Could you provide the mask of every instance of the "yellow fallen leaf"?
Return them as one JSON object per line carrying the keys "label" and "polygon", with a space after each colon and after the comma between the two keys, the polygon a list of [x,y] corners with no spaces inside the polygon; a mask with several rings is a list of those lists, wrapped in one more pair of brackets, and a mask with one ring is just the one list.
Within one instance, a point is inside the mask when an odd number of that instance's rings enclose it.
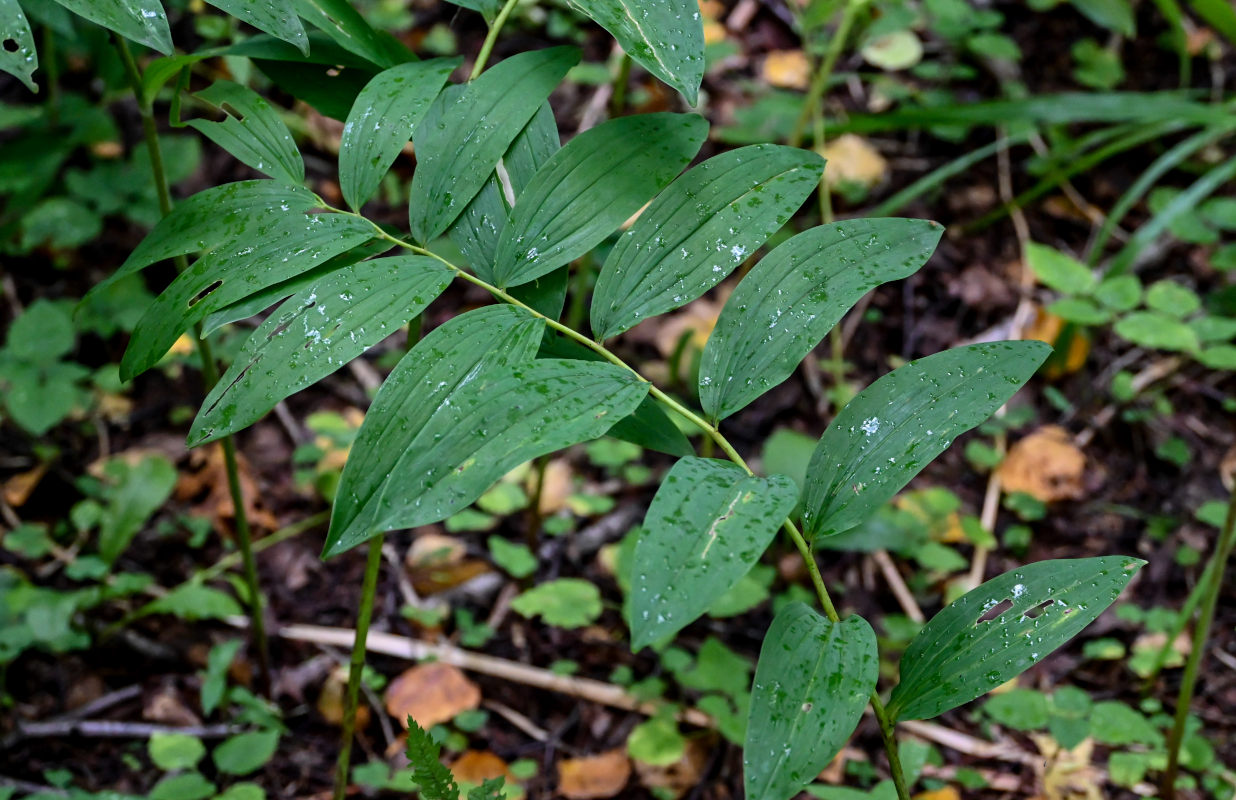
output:
{"label": "yellow fallen leaf", "polygon": [[846,183],[858,184],[869,189],[883,182],[887,176],[889,169],[887,160],[866,139],[854,134],[845,134],[828,142],[820,153],[827,161],[827,173],[830,184],[834,186]]}
{"label": "yellow fallen leaf", "polygon": [[1059,426],[1047,425],[1016,442],[995,472],[1006,492],[1026,492],[1043,503],[1082,497],[1084,491],[1083,479],[1086,463],[1085,455],[1073,442],[1068,432]]}
{"label": "yellow fallen leaf", "polygon": [[[1055,358],[1050,359],[1043,371],[1050,380],[1076,372],[1084,365],[1090,349],[1089,340],[1083,330],[1074,327],[1068,343],[1068,353],[1062,364]],[[1060,338],[1065,326],[1063,319],[1040,308],[1035,317],[1024,333],[1024,339],[1043,341],[1055,347],[1061,344]]]}
{"label": "yellow fallen leaf", "polygon": [[558,792],[570,800],[598,800],[615,796],[626,786],[631,774],[631,765],[624,749],[619,748],[598,755],[563,760],[558,763]]}
{"label": "yellow fallen leaf", "polygon": [[394,679],[386,690],[385,703],[388,712],[406,726],[409,715],[423,728],[428,729],[437,724],[448,722],[461,712],[477,708],[481,701],[481,690],[455,666],[439,662],[432,662],[411,668]]}
{"label": "yellow fallen leaf", "polygon": [[799,50],[780,50],[770,51],[763,61],[761,74],[765,81],[775,87],[806,90],[810,77],[810,67],[804,51]]}
{"label": "yellow fallen leaf", "polygon": [[960,800],[960,796],[959,792],[955,787],[948,785],[939,789],[921,792],[913,796],[913,800]]}

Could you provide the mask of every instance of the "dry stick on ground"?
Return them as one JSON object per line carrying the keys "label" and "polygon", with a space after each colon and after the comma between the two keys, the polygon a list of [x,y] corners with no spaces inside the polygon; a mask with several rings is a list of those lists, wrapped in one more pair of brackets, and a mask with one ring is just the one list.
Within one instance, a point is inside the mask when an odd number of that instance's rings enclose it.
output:
{"label": "dry stick on ground", "polygon": [[872,552],[872,557],[879,568],[894,595],[907,617],[919,624],[925,623],[926,618],[886,549],[881,548]]}

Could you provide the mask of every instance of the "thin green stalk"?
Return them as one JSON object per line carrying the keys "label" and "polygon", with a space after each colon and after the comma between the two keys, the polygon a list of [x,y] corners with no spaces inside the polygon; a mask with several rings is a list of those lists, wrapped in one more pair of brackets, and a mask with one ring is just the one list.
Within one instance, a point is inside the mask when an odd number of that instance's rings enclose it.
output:
{"label": "thin green stalk", "polygon": [[474,80],[484,69],[491,54],[498,35],[501,29],[517,4],[520,0],[507,0],[490,26],[486,37],[478,54],[476,61],[469,77],[469,81]]}
{"label": "thin green stalk", "polygon": [[859,8],[865,4],[867,0],[847,0],[837,29],[830,43],[820,68],[813,77],[804,100],[803,107],[787,142],[789,146],[796,147],[800,146],[813,111],[821,102],[825,91],[852,27]]}
{"label": "thin green stalk", "polygon": [[353,743],[360,685],[366,654],[366,642],[374,605],[378,577],[382,560],[382,537],[378,535],[371,538],[368,543],[366,568],[364,576],[353,645],[351,652],[348,681],[344,701],[341,748],[336,767],[333,800],[344,800],[348,784],[351,751]]}
{"label": "thin green stalk", "polygon": [[1157,654],[1154,662],[1143,682],[1142,693],[1148,693],[1160,674],[1170,653],[1173,649],[1176,641],[1194,615],[1198,606],[1210,583],[1212,574],[1216,566],[1215,560],[1211,559],[1207,563],[1200,578],[1187,597]]}
{"label": "thin green stalk", "polygon": [[[661,403],[689,420],[705,432],[708,442],[714,443],[730,460],[750,474],[754,474],[747,462],[717,427],[651,383],[643,375],[601,344],[522,303],[505,291],[471,274],[439,255],[390,235],[375,224],[370,222],[377,236],[410,251],[436,259],[458,276],[486,290],[494,297],[519,307],[540,320],[549,327],[596,352],[608,361],[630,372],[640,380],[649,383],[650,394]],[[804,560],[813,586],[826,616],[833,622],[839,622],[840,618],[823,578],[811,547],[791,519],[786,518],[783,528]],[[886,750],[893,779],[898,791],[899,800],[910,800],[893,733],[893,722],[889,718],[877,693],[872,692],[871,703],[885,739]],[[332,208],[323,201],[323,206],[339,213],[365,218],[353,212]]]}
{"label": "thin green stalk", "polygon": [[610,105],[610,116],[614,118],[619,117],[625,112],[628,86],[632,64],[632,60],[629,54],[623,52],[619,66],[613,81]]}
{"label": "thin green stalk", "polygon": [[1196,684],[1199,668],[1205,649],[1223,581],[1226,564],[1236,543],[1236,487],[1234,487],[1230,498],[1226,516],[1211,561],[1215,565],[1201,603],[1201,608],[1192,639],[1192,647],[1185,665],[1177,703],[1173,727],[1168,740],[1168,759],[1162,782],[1161,790],[1164,800],[1174,800],[1176,794],[1175,785],[1179,767],[1179,757],[1184,731]]}
{"label": "thin green stalk", "polygon": [[[229,491],[233,503],[237,540],[244,564],[244,573],[248,589],[251,624],[258,653],[260,687],[263,694],[269,696],[271,685],[269,647],[263,617],[263,597],[259,583],[242,487],[240,481],[234,441],[230,435],[222,439],[222,444]],[[172,203],[153,110],[153,100],[144,91],[140,72],[126,40],[118,35],[113,36],[139,109],[161,215],[166,217],[171,211]],[[209,343],[198,323],[195,328],[203,379],[208,391],[218,382],[219,374]],[[184,272],[188,267],[186,258],[182,255],[174,259],[178,272]]]}

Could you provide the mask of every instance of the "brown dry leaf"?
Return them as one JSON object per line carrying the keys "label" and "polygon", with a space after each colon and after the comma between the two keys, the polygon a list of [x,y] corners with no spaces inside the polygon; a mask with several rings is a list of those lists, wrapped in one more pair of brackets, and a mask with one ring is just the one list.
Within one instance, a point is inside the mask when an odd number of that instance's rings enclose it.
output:
{"label": "brown dry leaf", "polygon": [[960,800],[960,792],[953,786],[949,785],[936,790],[926,791],[914,795],[912,800]]}
{"label": "brown dry leaf", "polygon": [[613,797],[624,788],[631,774],[631,764],[624,749],[618,748],[597,755],[559,761],[558,766],[558,792],[571,800],[585,800]]}
{"label": "brown dry leaf", "polygon": [[48,462],[41,462],[31,470],[12,476],[4,482],[2,492],[5,502],[13,508],[18,508],[25,504],[48,470]]}
{"label": "brown dry leaf", "polygon": [[1220,463],[1219,467],[1220,479],[1222,484],[1228,492],[1232,492],[1236,487],[1236,445],[1234,445],[1227,450]]}
{"label": "brown dry leaf", "polygon": [[1101,771],[1091,764],[1094,745],[1093,739],[1087,738],[1071,750],[1065,750],[1049,735],[1031,733],[1030,737],[1042,753],[1043,761],[1035,761],[1043,797],[1047,800],[1101,800],[1104,796],[1100,788],[1103,784]]}
{"label": "brown dry leaf", "polygon": [[479,559],[466,559],[466,544],[460,539],[435,532],[426,532],[416,538],[405,557],[409,577],[415,590],[422,596],[432,596],[459,585],[491,570],[489,563]]}
{"label": "brown dry leaf", "polygon": [[[1050,380],[1076,372],[1084,365],[1090,349],[1089,340],[1082,331],[1074,328],[1068,347],[1068,353],[1062,365],[1057,359],[1050,359],[1043,372]],[[1042,341],[1055,347],[1065,324],[1063,319],[1040,308],[1036,312],[1035,318],[1024,332],[1024,339]]]}
{"label": "brown dry leaf", "polygon": [[405,564],[411,570],[451,566],[462,562],[466,556],[467,546],[461,539],[433,531],[428,531],[417,536],[410,546],[405,556]]}
{"label": "brown dry leaf", "polygon": [[[344,667],[339,667],[331,671],[323,685],[317,701],[316,708],[325,721],[333,725],[341,725],[343,718],[344,700],[348,675],[348,669]],[[362,731],[368,726],[370,719],[370,713],[367,705],[362,703],[357,706],[356,725],[358,731]]]}
{"label": "brown dry leaf", "polygon": [[828,162],[828,173],[830,184],[834,186],[845,183],[857,184],[869,188],[876,186],[885,180],[889,171],[888,161],[865,139],[855,134],[844,134],[836,139],[829,141],[820,153]]}
{"label": "brown dry leaf", "polygon": [[182,699],[181,694],[174,686],[164,684],[153,694],[147,697],[143,702],[142,717],[146,721],[162,723],[178,727],[196,726],[201,724],[201,719],[186,704]]}
{"label": "brown dry leaf", "polygon": [[[179,501],[190,501],[200,497],[194,505],[194,513],[210,518],[217,532],[226,537],[231,535],[235,511],[228,485],[227,474],[221,445],[215,444],[191,450],[187,468],[180,470],[174,496]],[[251,528],[271,531],[280,527],[273,515],[260,504],[260,492],[246,459],[237,453],[240,483],[245,501],[246,515]]]}
{"label": "brown dry leaf", "polygon": [[481,701],[481,690],[455,666],[439,662],[432,662],[411,668],[394,679],[386,690],[385,701],[387,711],[406,727],[409,715],[424,729],[449,721],[461,712],[477,708]]}
{"label": "brown dry leaf", "polygon": [[[542,515],[551,515],[565,508],[566,502],[572,491],[572,471],[567,460],[563,459],[555,459],[548,463],[545,470],[539,504],[539,510]],[[526,487],[530,496],[535,493],[536,475],[530,474],[527,480]]]}
{"label": "brown dry leaf", "polygon": [[794,50],[775,50],[769,52],[762,63],[761,74],[765,81],[775,87],[803,90],[807,88],[810,78],[810,66],[804,52],[800,49]]}
{"label": "brown dry leaf", "polygon": [[108,140],[91,144],[90,147],[92,154],[101,159],[117,159],[124,155],[124,147],[122,143],[118,141]]}
{"label": "brown dry leaf", "polygon": [[126,422],[133,412],[134,404],[131,399],[121,394],[98,391],[96,395],[96,407],[101,417],[106,421],[113,424],[122,424]]}
{"label": "brown dry leaf", "polygon": [[507,786],[517,780],[503,759],[491,751],[468,750],[463,752],[449,767],[457,782],[461,784],[480,785],[485,781],[502,777]]}
{"label": "brown dry leaf", "polygon": [[1047,425],[1016,442],[995,472],[1006,492],[1024,492],[1045,503],[1061,500],[1080,498],[1084,493],[1083,480],[1086,464],[1085,455],[1073,442],[1068,432],[1059,426]]}
{"label": "brown dry leaf", "polygon": [[683,756],[676,762],[667,766],[661,767],[635,762],[635,769],[642,785],[651,790],[663,789],[667,795],[673,798],[679,798],[698,784],[707,765],[710,748],[715,746],[714,736],[687,739]]}
{"label": "brown dry leaf", "polygon": [[725,6],[717,0],[699,0],[699,6],[703,23],[704,39],[706,45],[724,41],[727,35],[725,27],[718,21],[725,12]]}

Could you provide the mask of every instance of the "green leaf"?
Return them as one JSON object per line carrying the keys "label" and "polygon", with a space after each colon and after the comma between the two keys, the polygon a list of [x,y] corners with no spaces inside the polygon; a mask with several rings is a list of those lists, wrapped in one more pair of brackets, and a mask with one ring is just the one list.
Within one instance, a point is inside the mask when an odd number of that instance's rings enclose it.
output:
{"label": "green leaf", "polygon": [[201,740],[194,736],[176,733],[154,733],[147,742],[147,749],[152,762],[160,769],[166,771],[180,770],[193,768],[205,754],[206,750]]}
{"label": "green leaf", "polygon": [[160,455],[149,455],[132,464],[119,457],[108,461],[103,468],[105,479],[111,484],[108,498],[109,502],[101,521],[98,544],[100,555],[109,566],[123,553],[150,516],[161,507],[170,495],[177,481],[177,469],[168,459]]}
{"label": "green leaf", "polygon": [[379,73],[367,84],[354,101],[341,137],[339,155],[339,180],[343,195],[349,206],[358,211],[377,189],[382,179],[441,90],[450,74],[462,61],[457,57],[401,64]]}
{"label": "green leaf", "polygon": [[212,647],[207,657],[207,665],[202,679],[200,693],[200,704],[204,715],[210,715],[219,705],[226,689],[229,670],[242,643],[239,639],[235,639],[219,643]]}
{"label": "green leaf", "polygon": [[511,542],[499,536],[489,536],[488,541],[489,551],[495,563],[511,576],[518,579],[528,577],[536,571],[538,564],[536,556],[526,545]]}
{"label": "green leaf", "polygon": [[459,791],[452,773],[440,761],[440,746],[410,715],[407,719],[407,735],[406,756],[413,771],[413,781],[417,784],[419,794],[426,800],[458,800]]}
{"label": "green leaf", "polygon": [[147,606],[146,611],[151,614],[166,613],[187,621],[193,621],[209,619],[223,619],[244,614],[244,610],[233,597],[219,590],[196,583],[186,583],[172,590]]}
{"label": "green leaf", "polygon": [[1231,42],[1236,43],[1236,11],[1227,0],[1189,0],[1189,4],[1193,11],[1210,26]]}
{"label": "green leaf", "polygon": [[987,419],[1033,375],[1052,349],[1042,342],[1020,341],[973,345],[945,351],[909,363],[878,379],[842,409],[819,441],[811,461],[802,498],[804,533],[810,538],[843,532],[865,521],[958,436]]}
{"label": "green leaf", "polygon": [[339,46],[381,68],[385,69],[407,61],[415,60],[415,56],[394,38],[373,28],[353,6],[350,0],[294,0],[298,14],[327,35]]}
{"label": "green leaf", "polygon": [[699,390],[702,407],[713,421],[732,415],[787,378],[861,296],[882,283],[907,277],[919,269],[931,255],[944,230],[935,222],[906,219],[860,219],[816,227],[798,235],[776,248],[749,272],[729,298],[706,345],[699,368]]}
{"label": "green leaf", "polygon": [[494,272],[498,286],[518,285],[541,276],[591,250],[675,178],[690,161],[707,136],[707,123],[701,116],[659,113],[618,118],[581,133],[554,154],[525,187],[500,235]]}
{"label": "green leaf", "polygon": [[[493,282],[499,237],[506,224],[511,199],[517,201],[525,187],[535,174],[561,147],[556,120],[549,104],[545,102],[512,143],[501,161],[507,178],[493,174],[450,230],[450,239],[459,247],[477,275],[488,282]],[[546,280],[553,282],[553,273]],[[556,318],[558,314],[546,314]]]}
{"label": "green leaf", "polygon": [[309,41],[302,24],[296,12],[294,0],[206,0],[212,5],[264,32],[295,46],[306,56],[309,52]]}
{"label": "green leaf", "polygon": [[1236,346],[1225,344],[1205,347],[1196,356],[1198,361],[1211,369],[1226,370],[1236,370]]}
{"label": "green leaf", "polygon": [[9,327],[5,348],[8,355],[21,360],[40,364],[54,362],[73,350],[76,340],[72,317],[65,309],[63,305],[41,297],[29,305]]}
{"label": "green leaf", "polygon": [[325,275],[286,301],[252,333],[229,369],[205,399],[188,435],[188,447],[198,446],[249,426],[272,408],[277,402],[325,377],[399,329],[424,309],[449,285],[454,275],[437,260],[423,256],[400,256],[359,262]]}
{"label": "green leaf", "polygon": [[887,710],[894,720],[931,718],[974,699],[1024,672],[1081,631],[1115,600],[1144,561],[1114,556],[1087,559],[1042,561],[1000,575],[962,596],[933,617],[914,639],[901,659],[901,680],[894,690]]}
{"label": "green leaf", "polygon": [[1168,279],[1164,279],[1154,283],[1146,290],[1145,303],[1149,309],[1180,319],[1188,316],[1201,307],[1201,300],[1195,292],[1188,288]]}
{"label": "green leaf", "polygon": [[1108,309],[1118,312],[1130,311],[1138,305],[1142,296],[1142,285],[1139,279],[1133,275],[1123,275],[1102,280],[1093,291],[1093,298]]}
{"label": "green leaf", "polygon": [[649,508],[644,522],[645,532],[636,543],[631,582],[630,618],[633,651],[672,635],[702,615],[752,568],[796,503],[796,485],[786,476],[757,477],[730,463],[712,459],[689,457],[679,460],[664,479]]}
{"label": "green leaf", "polygon": [[723,280],[787,221],[817,186],[823,171],[823,160],[812,152],[775,145],[755,145],[719,155],[693,168],[661,192],[614,247],[599,273],[591,311],[592,330],[599,341],[613,336],[648,318],[685,305]]}
{"label": "green leaf", "polygon": [[19,78],[32,92],[38,93],[38,87],[33,78],[33,73],[38,67],[37,53],[31,28],[17,0],[0,0],[0,40],[4,46],[0,48],[0,70]]}
{"label": "green leaf", "polygon": [[61,6],[126,38],[156,50],[169,56],[173,49],[169,26],[160,0],[55,0]]}
{"label": "green leaf", "polygon": [[182,774],[167,776],[160,780],[151,790],[148,796],[148,800],[204,800],[216,794],[216,786],[196,771]]}
{"label": "green leaf", "polygon": [[233,183],[208,189],[181,203],[150,232],[113,276],[94,288],[92,293],[118,279],[158,261],[201,250],[202,256],[187,270],[179,275],[148,309],[136,327],[121,364],[121,377],[125,381],[155,365],[182,332],[212,312],[307,270],[366,241],[374,236],[370,222],[342,214],[305,214],[319,203],[307,189],[273,181],[258,180]]}
{"label": "green leaf", "polygon": [[1136,26],[1134,12],[1129,0],[1071,0],[1073,6],[1097,25],[1108,29],[1130,38],[1136,35]]}
{"label": "green leaf", "polygon": [[1090,712],[1091,732],[1096,741],[1104,745],[1117,746],[1136,744],[1143,744],[1161,748],[1164,743],[1163,735],[1145,716],[1123,703],[1116,701],[1105,701],[1094,704]]}
{"label": "green leaf", "polygon": [[219,772],[231,775],[246,775],[259,769],[272,758],[278,746],[280,735],[279,730],[267,730],[240,734],[229,738],[213,750],[212,758]]}
{"label": "green leaf", "polygon": [[294,185],[303,184],[305,176],[303,160],[286,126],[275,109],[266,99],[247,87],[228,81],[217,81],[194,96],[198,99],[224,111],[227,116],[221,122],[198,119],[189,120],[187,124],[204,135],[243,163],[277,180]]}
{"label": "green leaf", "polygon": [[1110,310],[1098,306],[1089,297],[1064,297],[1052,303],[1047,307],[1047,311],[1067,321],[1083,325],[1101,325],[1111,320],[1112,314]]}
{"label": "green leaf", "polygon": [[704,70],[704,40],[702,20],[696,0],[569,0],[572,6],[598,23],[608,31],[631,58],[680,93],[691,106],[696,104]]}
{"label": "green leaf", "polygon": [[258,784],[251,782],[242,782],[233,784],[216,796],[215,800],[266,800],[267,795],[264,789]]}
{"label": "green leaf", "polygon": [[67,417],[83,397],[76,384],[90,373],[78,364],[55,362],[44,366],[18,361],[7,365],[2,376],[6,389],[0,396],[13,420],[32,434],[40,436]]}
{"label": "green leaf", "polygon": [[379,500],[388,484],[396,481],[395,466],[436,412],[461,384],[475,379],[479,373],[497,366],[524,362],[533,358],[543,331],[543,323],[514,306],[496,305],[469,312],[452,319],[430,332],[401,360],[379,389],[351,448],[336,495],[325,552],[329,556],[354,546],[383,531],[378,526]]}
{"label": "green leaf", "polygon": [[564,578],[540,584],[511,600],[511,608],[523,616],[530,618],[540,615],[545,624],[565,628],[577,628],[593,623],[602,613],[601,595],[596,585],[586,580],[573,578]]}
{"label": "green leaf", "polygon": [[378,529],[386,530],[412,527],[442,520],[472,503],[497,480],[518,465],[537,456],[603,435],[617,420],[633,411],[648,391],[648,384],[617,365],[547,359],[525,365],[515,364],[474,375],[445,397],[398,461],[379,501]]}
{"label": "green leaf", "polygon": [[1197,335],[1189,326],[1180,320],[1162,313],[1149,311],[1137,311],[1118,319],[1114,326],[1114,330],[1118,335],[1135,344],[1147,348],[1189,352],[1196,351],[1200,345]]}
{"label": "green leaf", "polygon": [[679,761],[685,752],[686,740],[679,731],[673,716],[669,714],[660,714],[639,724],[632,729],[627,741],[627,748],[632,759],[644,764],[663,767],[671,765]]}
{"label": "green leaf", "polygon": [[1097,284],[1097,279],[1092,271],[1079,261],[1053,248],[1032,242],[1027,242],[1025,249],[1024,259],[1041,283],[1066,295],[1088,294]]}
{"label": "green leaf", "polygon": [[418,162],[412,183],[409,210],[410,226],[415,237],[422,242],[431,242],[450,227],[490,178],[504,153],[581,55],[574,47],[555,47],[517,54],[491,67],[476,79],[462,86],[449,86],[438,98],[413,132]]}
{"label": "green leaf", "polygon": [[854,731],[877,683],[879,661],[875,634],[865,620],[855,615],[835,624],[796,601],[784,607],[774,619],[762,646],[755,676],[743,758],[745,796],[751,800],[787,800],[797,794],[824,769]]}
{"label": "green leaf", "polygon": [[1049,721],[1049,709],[1046,696],[1041,692],[1029,689],[1017,688],[993,696],[984,703],[983,711],[996,722],[1011,729],[1021,731],[1039,730],[1045,728]]}

